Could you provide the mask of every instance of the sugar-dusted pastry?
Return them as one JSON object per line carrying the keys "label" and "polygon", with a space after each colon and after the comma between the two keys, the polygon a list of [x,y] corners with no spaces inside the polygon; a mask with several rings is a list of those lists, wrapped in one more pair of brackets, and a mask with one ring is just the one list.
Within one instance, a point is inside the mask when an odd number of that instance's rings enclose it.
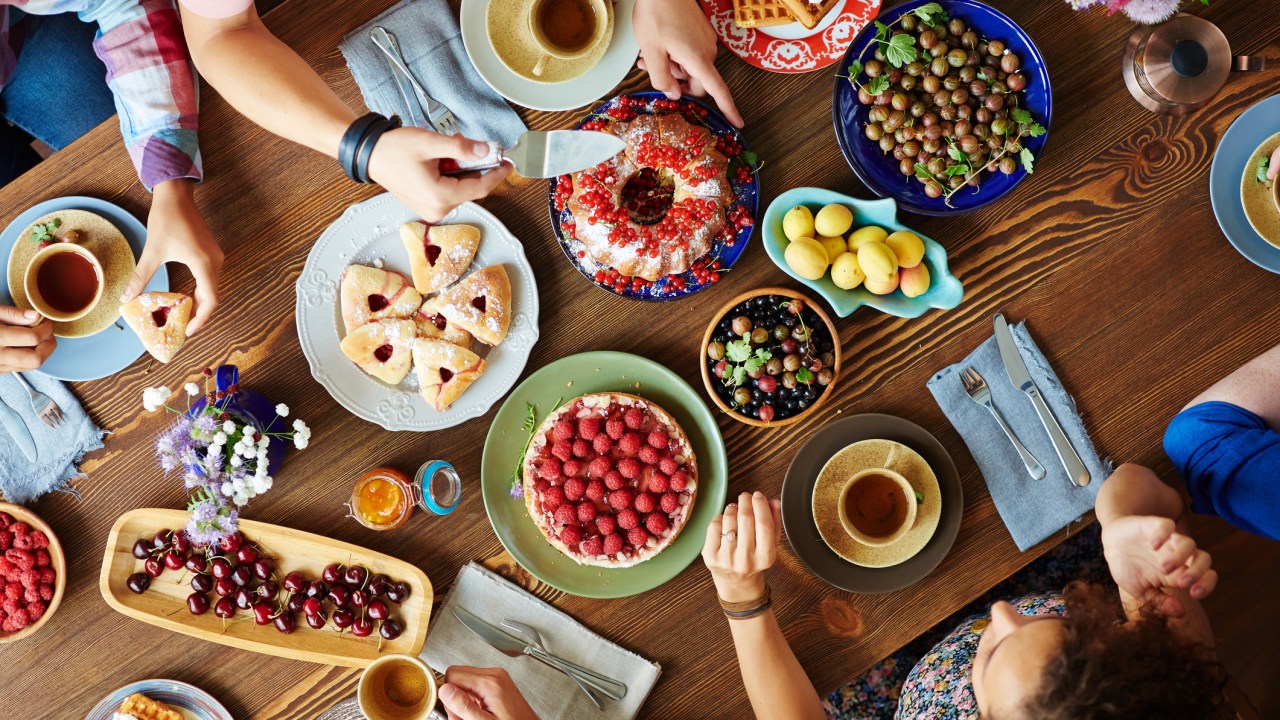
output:
{"label": "sugar-dusted pastry", "polygon": [[428,298],[413,318],[417,325],[417,337],[441,339],[456,345],[469,348],[472,340],[472,335],[440,314],[438,308],[438,300],[434,298]]}
{"label": "sugar-dusted pastry", "polygon": [[341,277],[340,303],[345,330],[348,334],[354,329],[371,321],[384,318],[410,318],[421,306],[422,298],[405,277],[397,273],[361,265],[349,265]]}
{"label": "sugar-dusted pastry", "polygon": [[118,709],[116,717],[133,718],[137,720],[184,720],[183,715],[165,704],[140,694],[134,694],[127,697]]}
{"label": "sugar-dusted pastry", "polygon": [[162,363],[167,363],[174,357],[186,339],[186,328],[190,320],[194,301],[190,296],[180,293],[152,291],[142,293],[121,307],[121,316],[135,332],[148,352]]}
{"label": "sugar-dusted pastry", "polygon": [[423,221],[412,221],[401,226],[400,234],[409,256],[413,283],[418,292],[425,295],[437,292],[456,282],[469,268],[477,250],[481,236],[481,229],[475,226],[462,224],[448,225],[430,225]]}
{"label": "sugar-dusted pastry", "polygon": [[354,329],[341,340],[340,348],[347,357],[369,375],[392,385],[399,384],[409,372],[413,345],[416,335],[416,324],[413,320],[388,318],[371,322]]}
{"label": "sugar-dusted pastry", "polygon": [[485,361],[472,351],[438,339],[420,339],[415,341],[412,355],[421,393],[424,399],[438,411],[445,411],[485,370]]}
{"label": "sugar-dusted pastry", "polygon": [[511,291],[510,281],[504,266],[492,265],[475,272],[437,297],[439,313],[483,342],[493,346],[499,345],[506,336],[510,321]]}

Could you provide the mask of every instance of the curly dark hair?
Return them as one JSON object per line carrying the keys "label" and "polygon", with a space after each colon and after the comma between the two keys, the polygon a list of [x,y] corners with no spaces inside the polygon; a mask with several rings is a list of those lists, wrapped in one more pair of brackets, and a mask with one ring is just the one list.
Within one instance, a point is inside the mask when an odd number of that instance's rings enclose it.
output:
{"label": "curly dark hair", "polygon": [[1226,672],[1208,647],[1184,637],[1170,626],[1167,618],[1147,607],[1136,622],[1123,624],[1121,610],[1112,593],[1097,585],[1075,582],[1066,588],[1067,609],[1061,651],[1046,664],[1040,687],[1025,700],[1017,716],[1031,720],[1108,720],[1147,718],[1166,720],[1210,720],[1235,717],[1225,696]]}

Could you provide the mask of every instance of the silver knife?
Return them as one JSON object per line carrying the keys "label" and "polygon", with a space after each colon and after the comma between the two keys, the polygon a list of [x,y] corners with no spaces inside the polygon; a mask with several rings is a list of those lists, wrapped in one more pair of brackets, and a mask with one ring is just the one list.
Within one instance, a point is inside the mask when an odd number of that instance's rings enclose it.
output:
{"label": "silver knife", "polygon": [[390,70],[408,109],[408,120],[412,126],[429,129],[435,131],[435,127],[427,119],[416,94],[413,81],[405,71],[398,43],[394,37],[379,25],[370,32],[370,36],[375,45],[382,50]]}
{"label": "silver knife", "polygon": [[454,606],[453,614],[461,623],[491,646],[510,657],[525,655],[532,657],[593,688],[614,700],[620,700],[626,695],[627,689],[625,684],[595,675],[587,675],[577,672],[557,657],[529,645],[520,639],[489,623],[463,608]]}
{"label": "silver knife", "polygon": [[553,178],[587,169],[613,158],[625,149],[625,142],[620,138],[604,131],[525,131],[511,148],[503,149],[495,143],[490,143],[490,153],[483,159],[457,161],[454,168],[442,168],[442,175],[454,175],[484,171],[500,167],[505,162],[511,163],[517,173],[526,178]]}
{"label": "silver knife", "polygon": [[38,457],[37,447],[29,430],[20,415],[0,399],[0,421],[8,431],[18,446],[29,461],[34,463]]}
{"label": "silver knife", "polygon": [[1031,378],[1026,365],[1015,343],[1007,322],[1001,313],[994,316],[995,336],[1006,371],[1013,385],[1029,397],[1072,483],[1081,487],[1088,485],[1091,479],[1090,474]]}

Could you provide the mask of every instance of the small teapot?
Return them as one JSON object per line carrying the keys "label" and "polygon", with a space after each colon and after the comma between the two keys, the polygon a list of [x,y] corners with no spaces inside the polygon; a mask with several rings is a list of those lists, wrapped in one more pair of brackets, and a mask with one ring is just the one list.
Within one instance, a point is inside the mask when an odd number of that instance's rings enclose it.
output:
{"label": "small teapot", "polygon": [[1226,37],[1216,25],[1200,17],[1180,12],[1167,22],[1154,26],[1141,26],[1131,34],[1122,62],[1122,73],[1127,87],[1138,102],[1151,111],[1163,114],[1185,114],[1206,105],[1224,85],[1231,71],[1251,71],[1265,69],[1263,58],[1246,56],[1233,57]]}

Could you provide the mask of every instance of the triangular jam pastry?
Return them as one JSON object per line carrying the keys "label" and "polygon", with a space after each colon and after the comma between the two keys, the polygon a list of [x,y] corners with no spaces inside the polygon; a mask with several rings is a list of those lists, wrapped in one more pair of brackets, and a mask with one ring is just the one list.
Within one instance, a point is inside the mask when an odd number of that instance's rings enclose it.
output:
{"label": "triangular jam pastry", "polygon": [[403,275],[362,265],[349,265],[341,277],[340,302],[345,331],[349,333],[354,329],[371,321],[384,318],[410,318],[421,305],[422,298]]}
{"label": "triangular jam pastry", "polygon": [[469,348],[473,337],[468,332],[454,323],[447,320],[438,310],[438,302],[436,298],[430,298],[425,301],[413,318],[417,325],[417,336],[421,338],[431,338],[440,339],[459,346]]}
{"label": "triangular jam pastry", "polygon": [[186,339],[185,331],[190,319],[193,306],[193,299],[185,294],[168,292],[144,292],[121,307],[122,317],[137,335],[148,352],[161,363],[167,363],[174,357]]}
{"label": "triangular jam pastry", "polygon": [[470,225],[430,225],[423,221],[412,221],[401,226],[400,234],[409,256],[413,283],[418,292],[425,295],[437,292],[457,281],[470,266],[476,252],[481,236],[480,228]]}
{"label": "triangular jam pastry", "polygon": [[439,312],[447,319],[470,333],[483,342],[493,346],[499,345],[506,336],[510,321],[511,288],[508,274],[502,265],[492,265],[479,270],[443,292],[437,298]]}
{"label": "triangular jam pastry", "polygon": [[444,412],[485,370],[485,361],[472,351],[441,340],[421,338],[415,341],[412,354],[421,393],[424,399],[438,411]]}
{"label": "triangular jam pastry", "polygon": [[118,714],[138,720],[183,720],[183,715],[165,704],[140,694],[132,694],[125,699],[117,711]]}
{"label": "triangular jam pastry", "polygon": [[347,357],[369,375],[392,385],[398,385],[409,372],[416,329],[415,323],[411,320],[397,319],[382,319],[356,328],[341,341],[340,348]]}

